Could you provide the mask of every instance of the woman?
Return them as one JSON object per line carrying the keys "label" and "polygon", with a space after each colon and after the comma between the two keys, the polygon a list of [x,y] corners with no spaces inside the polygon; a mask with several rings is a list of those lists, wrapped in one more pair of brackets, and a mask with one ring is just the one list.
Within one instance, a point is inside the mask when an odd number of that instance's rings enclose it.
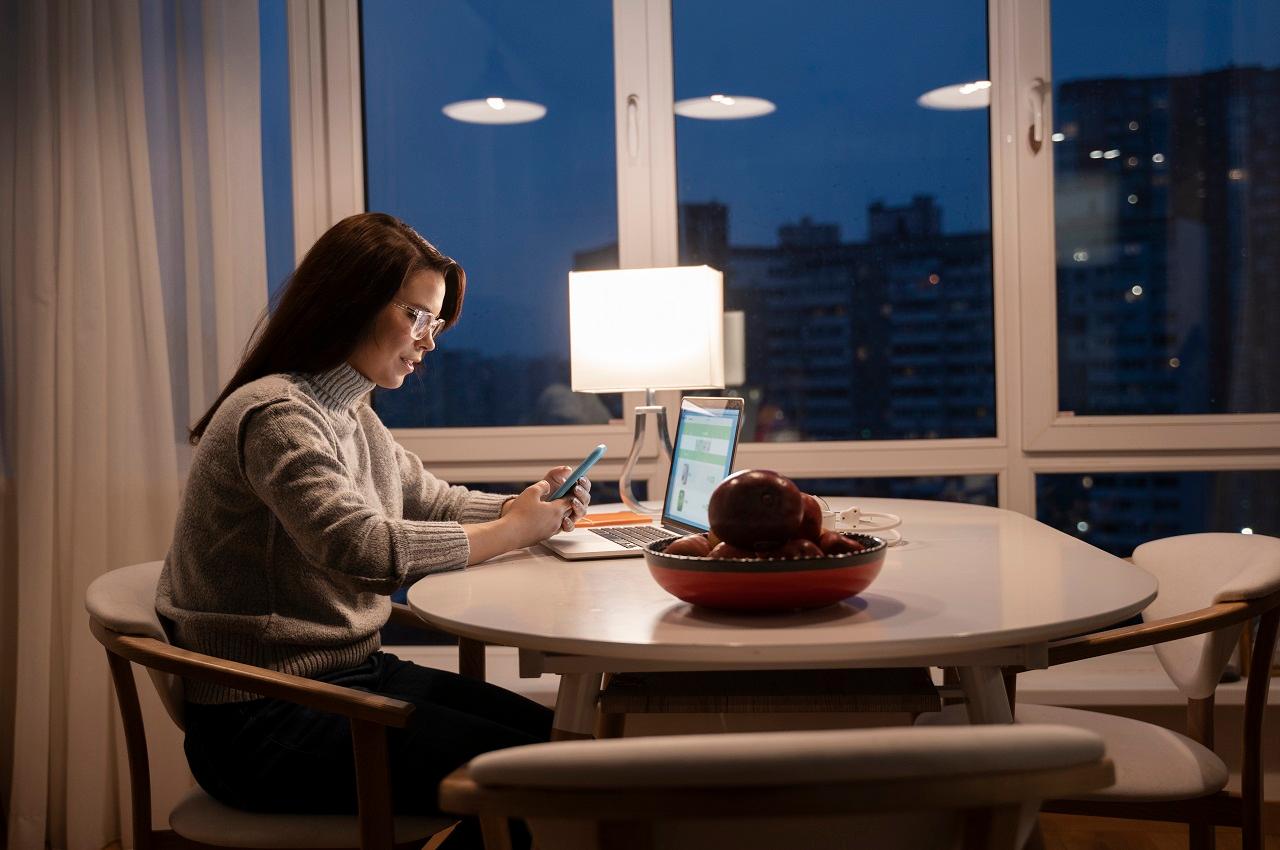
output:
{"label": "woman", "polygon": [[[432,813],[440,778],[484,751],[548,740],[551,712],[504,689],[411,664],[379,651],[379,631],[390,616],[389,594],[424,575],[464,567],[572,528],[590,500],[585,478],[567,498],[543,501],[570,471],[562,466],[515,497],[476,492],[438,480],[397,443],[364,400],[374,386],[394,390],[435,347],[436,334],[458,322],[465,292],[465,272],[405,224],[386,214],[349,216],[322,236],[297,268],[275,309],[217,401],[190,431],[197,448],[157,595],[157,608],[170,622],[175,644],[211,655],[404,699],[416,704],[412,727],[392,731],[389,745],[396,812]],[[349,727],[343,718],[216,685],[188,682],[185,749],[194,775],[206,792],[234,807],[265,811],[354,812],[357,798]],[[472,829],[454,833],[461,844]]]}

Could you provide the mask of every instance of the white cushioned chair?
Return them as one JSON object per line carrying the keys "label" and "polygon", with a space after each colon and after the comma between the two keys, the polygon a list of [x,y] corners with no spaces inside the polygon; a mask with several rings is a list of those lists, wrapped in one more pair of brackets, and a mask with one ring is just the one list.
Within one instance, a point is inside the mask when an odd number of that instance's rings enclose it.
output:
{"label": "white cushioned chair", "polygon": [[[1146,543],[1134,550],[1133,562],[1158,577],[1159,595],[1143,613],[1144,623],[1060,641],[1049,646],[1049,666],[1153,644],[1161,665],[1188,703],[1188,727],[1186,736],[1148,723],[1107,714],[1055,706],[1024,704],[1016,706],[1016,723],[1065,724],[1096,732],[1105,740],[1109,757],[1116,763],[1116,783],[1106,788],[1046,802],[1044,811],[1086,815],[1185,822],[1189,824],[1192,848],[1213,847],[1214,825],[1241,827],[1244,850],[1262,850],[1262,769],[1261,760],[1262,723],[1280,614],[1280,539],[1259,535],[1212,533],[1172,537]],[[1247,623],[1259,616],[1246,691],[1241,795],[1225,792],[1230,770],[1213,749],[1215,689]],[[921,725],[967,723],[966,706],[954,705],[916,720]]]}
{"label": "white cushioned chair", "polygon": [[[156,561],[117,569],[96,579],[85,592],[92,633],[105,647],[124,727],[129,766],[135,846],[138,850],[181,847],[302,848],[356,848],[384,850],[397,845],[419,848],[427,838],[451,826],[457,819],[438,817],[392,817],[386,727],[405,727],[413,710],[412,703],[183,650],[171,645],[153,605],[162,562]],[[343,715],[351,720],[358,778],[359,816],[262,814],[228,808],[195,787],[170,813],[171,832],[152,830],[150,777],[144,725],[130,661],[146,667],[174,724],[183,725],[182,677],[205,680]],[[411,611],[399,605],[392,618],[408,625],[422,625]]]}
{"label": "white cushioned chair", "polygon": [[935,729],[901,728],[669,736],[539,744],[484,754],[446,778],[441,786],[441,807],[447,811],[480,816],[487,850],[507,850],[506,817],[521,817],[530,824],[536,847],[560,850],[632,850],[731,847],[737,850],[775,850],[780,847],[832,850],[836,848],[1020,848],[1025,843],[1041,800],[1109,785],[1114,774],[1098,735],[1067,727],[1009,725]]}

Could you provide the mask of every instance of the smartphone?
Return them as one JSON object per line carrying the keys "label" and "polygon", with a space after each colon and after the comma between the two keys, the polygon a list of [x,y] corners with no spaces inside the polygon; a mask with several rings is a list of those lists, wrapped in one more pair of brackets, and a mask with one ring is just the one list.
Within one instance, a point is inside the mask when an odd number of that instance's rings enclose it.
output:
{"label": "smartphone", "polygon": [[563,484],[552,494],[548,497],[548,501],[559,499],[569,494],[579,479],[583,477],[586,473],[605,453],[607,448],[605,444],[599,444],[592,451],[569,475]]}

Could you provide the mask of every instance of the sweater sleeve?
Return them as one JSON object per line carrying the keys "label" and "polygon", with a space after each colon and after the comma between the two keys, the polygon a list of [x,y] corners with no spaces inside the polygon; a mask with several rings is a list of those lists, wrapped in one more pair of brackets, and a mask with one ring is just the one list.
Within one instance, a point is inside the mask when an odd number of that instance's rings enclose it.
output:
{"label": "sweater sleeve", "polygon": [[477,523],[499,518],[503,503],[514,496],[468,490],[460,486],[450,486],[427,471],[419,457],[393,440],[403,487],[404,515],[406,519],[423,520],[452,520],[462,523]]}
{"label": "sweater sleeve", "polygon": [[301,553],[311,563],[346,576],[362,589],[383,594],[392,593],[405,582],[429,573],[463,568],[469,560],[469,544],[465,533],[457,522],[422,522],[386,516],[379,505],[371,505],[356,488],[331,443],[319,415],[303,403],[285,398],[248,411],[240,422],[239,455],[242,471],[251,488],[275,515]]}

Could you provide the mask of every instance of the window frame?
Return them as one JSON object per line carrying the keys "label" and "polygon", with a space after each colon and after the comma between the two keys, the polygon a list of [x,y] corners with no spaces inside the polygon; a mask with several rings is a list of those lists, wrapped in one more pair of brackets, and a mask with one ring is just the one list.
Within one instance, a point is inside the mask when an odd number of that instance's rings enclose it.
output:
{"label": "window frame", "polygon": [[[1037,156],[1024,140],[1036,104],[1030,94],[1037,78],[1051,81],[1050,0],[988,0],[988,57],[992,86],[990,152],[996,435],[990,438],[799,443],[742,443],[738,467],[771,467],[800,478],[995,474],[1000,506],[1035,517],[1035,474],[1072,471],[1280,470],[1280,414],[1181,416],[1075,416],[1058,411],[1052,155],[1047,144]],[[359,12],[358,0],[329,0],[325,4],[289,3],[295,234],[299,257],[331,222],[364,208]],[[619,258],[624,268],[675,264],[679,258],[673,99],[672,0],[613,0]],[[624,418],[602,426],[530,426],[480,428],[394,429],[397,439],[445,479],[475,481],[533,480],[550,465],[569,463],[593,442],[629,447],[641,392],[624,395]],[[651,431],[635,475],[657,493],[665,487],[666,469]],[[618,475],[626,452],[617,450],[597,468],[601,479]],[[679,393],[667,392],[657,396],[675,417]],[[1052,128],[1052,96],[1043,105],[1043,126]]]}
{"label": "window frame", "polygon": [[[1046,142],[1037,154],[1025,143],[1017,144],[1017,220],[1021,225],[1018,259],[1024,295],[1024,338],[1033,342],[1021,348],[1021,360],[1024,366],[1022,417],[1024,449],[1029,452],[1146,452],[1154,445],[1195,454],[1213,450],[1250,451],[1280,449],[1280,414],[1125,415],[1121,416],[1076,415],[1058,410],[1058,339],[1054,205],[1054,165],[1052,145]],[[1020,140],[1032,123],[1032,112],[1037,101],[1033,88],[1038,80],[1047,81],[1050,93],[1043,98],[1043,128],[1053,128],[1052,65],[1050,33],[1052,0],[1002,0],[992,5],[1009,7],[1005,14],[1012,21],[1017,43],[1012,89],[1004,94],[1015,97],[1011,106],[1017,113],[1017,126],[1009,129]]]}

